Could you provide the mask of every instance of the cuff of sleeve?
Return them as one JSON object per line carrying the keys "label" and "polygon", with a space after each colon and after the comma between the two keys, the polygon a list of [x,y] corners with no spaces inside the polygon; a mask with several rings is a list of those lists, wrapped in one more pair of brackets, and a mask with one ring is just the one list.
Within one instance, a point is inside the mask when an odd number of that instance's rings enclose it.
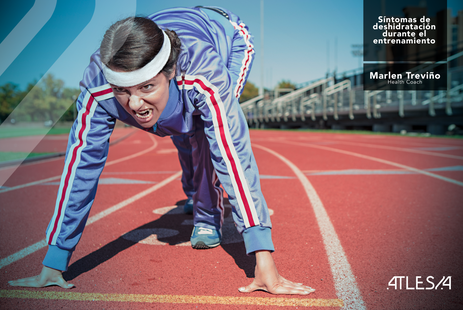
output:
{"label": "cuff of sleeve", "polygon": [[253,226],[254,227],[247,228],[242,234],[244,241],[247,255],[253,254],[256,251],[263,250],[267,250],[273,252],[274,250],[274,246],[272,240],[271,234],[271,230],[269,227]]}
{"label": "cuff of sleeve", "polygon": [[62,271],[66,271],[68,267],[69,262],[72,255],[72,251],[65,250],[61,249],[55,245],[50,245],[49,244],[47,253],[43,261],[43,265],[47,266],[47,267]]}

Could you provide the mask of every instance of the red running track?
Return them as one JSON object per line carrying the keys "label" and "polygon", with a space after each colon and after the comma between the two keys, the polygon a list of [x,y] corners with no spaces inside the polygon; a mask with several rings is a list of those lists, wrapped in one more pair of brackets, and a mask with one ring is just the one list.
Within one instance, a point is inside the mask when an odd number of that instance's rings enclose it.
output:
{"label": "red running track", "polygon": [[185,199],[178,176],[180,169],[174,146],[168,138],[154,138],[141,131],[136,131],[130,137],[112,146],[88,223],[65,277],[77,287],[68,291],[55,287],[40,289],[9,287],[7,281],[39,273],[46,250],[43,244],[45,229],[53,211],[63,159],[56,159],[20,166],[0,190],[0,279],[0,305],[2,309],[101,308],[122,309],[192,309],[268,309],[280,307],[338,309],[463,309],[462,271],[463,233],[462,219],[463,183],[463,141],[455,139],[281,131],[251,131],[254,152],[260,169],[262,190],[273,215],[274,258],[281,274],[289,279],[312,286],[317,291],[307,296],[273,296],[263,292],[242,294],[236,289],[251,282],[255,260],[245,255],[242,240],[233,227],[229,208],[224,226],[224,239],[221,247],[203,251],[193,250],[188,243],[192,227],[192,217],[182,214],[180,207]]}

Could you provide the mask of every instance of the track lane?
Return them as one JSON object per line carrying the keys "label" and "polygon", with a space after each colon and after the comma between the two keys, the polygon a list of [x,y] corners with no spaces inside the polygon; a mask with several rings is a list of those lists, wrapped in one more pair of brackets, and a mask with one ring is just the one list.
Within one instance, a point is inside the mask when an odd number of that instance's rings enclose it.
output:
{"label": "track lane", "polygon": [[349,309],[365,309],[365,306],[349,263],[340,242],[335,230],[325,209],[323,204],[313,186],[299,168],[286,158],[274,151],[265,147],[255,144],[254,146],[262,149],[277,157],[290,167],[290,168],[297,177],[303,186],[315,214],[317,221],[323,240],[331,268],[331,272],[333,276],[336,292],[339,299],[343,300],[345,307]]}
{"label": "track lane", "polygon": [[415,148],[419,148],[438,147],[438,148],[451,146],[460,148],[462,145],[461,139],[457,139],[445,137],[431,137],[409,136],[388,135],[374,134],[352,134],[348,135],[342,134],[337,135],[326,133],[331,137],[340,141],[345,141],[369,143],[373,142],[375,144],[396,147]]}
{"label": "track lane", "polygon": [[[349,175],[337,176],[308,176],[327,210],[351,265],[368,308],[405,308],[436,305],[436,298],[427,293],[436,294],[451,307],[456,292],[426,292],[417,296],[415,291],[389,291],[385,289],[393,273],[388,268],[395,268],[406,274],[440,271],[460,275],[453,266],[458,266],[461,230],[457,224],[461,219],[461,212],[455,202],[462,198],[445,182],[420,175]],[[243,284],[252,261],[248,257],[234,254],[244,250],[237,245],[230,245],[209,251],[194,251],[185,246],[163,245],[162,250],[154,249],[152,245],[134,244],[121,251],[116,248],[121,246],[120,236],[152,222],[170,227],[182,227],[180,239],[188,239],[192,228],[181,224],[186,215],[154,216],[153,209],[184,200],[180,182],[172,182],[161,191],[110,215],[87,228],[72,263],[95,257],[93,253],[104,254],[109,249],[114,255],[87,271],[79,274],[71,282],[78,282],[78,292],[158,294],[185,295],[189,292],[193,295],[243,297],[235,289]],[[289,279],[304,282],[318,290],[309,299],[336,299],[327,256],[309,202],[303,199],[297,179],[267,179],[261,180],[265,198],[275,213],[272,217],[274,238],[277,251],[274,255],[281,273]],[[278,143],[275,139],[280,137],[292,139],[292,134],[271,132],[271,138],[253,130],[253,141],[273,149],[295,163],[301,171],[361,169],[391,169],[391,166],[320,149],[311,151]],[[148,171],[147,162],[163,162],[163,172],[179,166],[169,139],[160,139],[164,152],[158,150],[141,161],[142,168],[130,175],[136,166],[118,164],[108,168],[106,176],[139,180],[144,170]],[[254,148],[261,175],[289,177],[288,169],[276,158],[272,159],[261,150]],[[130,187],[142,187],[147,185],[101,185],[94,207],[104,204]],[[91,308],[114,307],[114,302],[36,301],[32,304],[61,306],[80,305]],[[39,251],[21,260],[30,267],[42,260],[45,251]],[[10,274],[25,274],[24,268],[17,262],[4,269]],[[321,145],[335,147],[323,136],[309,138]],[[172,275],[172,265],[181,276],[181,281]],[[268,294],[259,292],[251,296],[268,298]],[[219,287],[207,283],[222,283],[225,277],[228,281]],[[130,303],[130,308],[144,308],[137,303]],[[160,308],[170,308],[174,304],[159,304]],[[211,304],[203,304],[208,308],[225,308]],[[175,307],[189,309],[192,305],[176,305]],[[435,261],[446,267],[436,269]],[[21,300],[22,305],[30,305],[31,301]],[[43,291],[61,291],[56,288],[48,288]],[[442,201],[442,206],[436,207],[437,201]],[[117,195],[108,190],[112,187]],[[384,183],[389,188],[383,191]],[[429,240],[435,241],[428,247]],[[196,267],[198,262],[203,262],[201,266]],[[244,308],[256,309],[249,305]],[[120,278],[115,277],[115,269]]]}
{"label": "track lane", "polygon": [[[429,145],[412,148],[408,147],[404,147],[400,148],[399,147],[383,145],[362,143],[358,143],[352,142],[342,141],[341,144],[345,144],[363,147],[368,147],[378,149],[383,149],[400,151],[433,156],[443,157],[455,159],[463,160],[463,156],[459,155],[462,154],[463,146],[461,150],[459,147],[451,147],[447,150],[448,146],[439,146],[433,145],[431,148]],[[454,151],[454,154],[443,153],[446,151]],[[437,151],[428,151],[428,149],[434,149]]]}
{"label": "track lane", "polygon": [[[16,208],[2,208],[0,220],[1,224],[0,232],[4,235],[10,235],[9,238],[1,238],[0,243],[0,247],[1,267],[14,261],[10,256],[25,247],[21,241],[25,235],[27,239],[36,251],[43,237],[43,233],[53,212],[52,206],[54,206],[59,183],[52,185],[46,185],[47,181],[59,180],[59,178],[53,177],[41,182],[29,189],[18,186],[19,191],[11,191],[7,193],[1,193],[5,205],[14,206]],[[140,185],[136,187],[126,188],[125,192],[112,194],[104,201],[111,203],[108,205],[104,203],[95,205],[92,209],[93,212],[101,212],[138,193],[140,189]],[[107,167],[127,161],[138,157],[142,157],[156,148],[158,144],[154,138],[150,137],[151,144],[142,144],[138,146],[141,150],[135,154],[127,155],[117,158],[112,155],[108,156]],[[27,174],[40,175],[49,168],[50,163],[48,162],[41,165],[34,165],[32,171],[30,166]],[[10,233],[22,226],[24,226],[23,231],[21,235]],[[38,208],[31,208],[31,199],[35,205],[39,201],[40,203]],[[112,149],[111,153],[116,153],[119,151],[116,144]],[[141,187],[148,188],[150,184],[143,184]],[[120,150],[125,150],[128,148],[123,146]],[[48,208],[43,208],[39,206],[51,206]],[[162,178],[162,175],[157,175],[157,178]],[[23,190],[28,190],[25,196]],[[111,170],[105,167],[104,171]],[[24,223],[29,223],[29,225],[22,225]],[[141,132],[142,136],[147,134]]]}
{"label": "track lane", "polygon": [[[454,185],[421,175],[332,175],[330,176],[309,176],[327,209],[349,257],[354,257],[353,264],[354,274],[358,275],[361,290],[365,295],[366,304],[370,308],[384,308],[384,304],[392,308],[444,308],[455,309],[458,304],[457,293],[453,291],[420,293],[413,295],[414,291],[386,291],[387,284],[394,275],[434,275],[439,276],[452,275],[456,278],[461,277],[461,272],[457,266],[462,262],[457,253],[461,252],[461,248],[463,232],[461,227],[462,213],[459,206],[463,198],[462,192]],[[353,158],[349,160],[339,152],[319,151],[318,156],[336,165],[349,164],[346,170],[353,167],[362,168],[363,161]],[[304,167],[296,158],[302,159],[301,155],[283,151],[287,144],[281,144],[281,152],[296,161],[299,167]],[[312,170],[310,158],[311,149],[309,149],[306,170]],[[354,231],[355,226],[364,228]],[[431,263],[438,261],[438,267]],[[367,210],[372,213],[365,216]]]}
{"label": "track lane", "polygon": [[388,284],[393,276],[408,276],[414,280],[414,276],[452,276],[457,279],[462,277],[460,256],[463,232],[460,224],[462,219],[459,203],[463,197],[438,180],[430,179],[423,184],[423,176],[416,175],[394,176],[322,176],[312,177],[312,181],[324,202],[335,226],[348,257],[352,257],[351,261],[353,272],[357,275],[360,287],[369,308],[422,309],[454,309],[458,294],[453,286],[452,291],[436,292],[398,291],[388,290]]}
{"label": "track lane", "polygon": [[[176,266],[181,266],[186,257],[191,256],[190,261],[198,260],[199,261],[210,262],[210,256],[212,252],[206,251],[194,251],[187,247],[183,247],[173,246],[163,247],[162,252],[156,251],[156,258],[152,256],[153,250],[150,246],[138,245],[136,244],[120,252],[116,251],[113,255],[117,255],[118,259],[109,259],[99,263],[93,268],[87,272],[78,275],[74,282],[78,281],[79,288],[86,292],[91,291],[95,282],[102,292],[117,292],[124,293],[132,291],[139,292],[141,287],[147,286],[136,280],[130,283],[114,282],[113,273],[112,271],[117,270],[121,272],[122,279],[129,279],[140,272],[140,270],[146,269],[147,264],[163,264],[167,264],[165,268],[156,269],[155,273],[147,271],[147,274],[143,274],[144,279],[148,278],[148,283],[157,280],[156,275],[159,275],[165,285],[159,286],[154,286],[155,290],[168,290],[168,293],[175,294],[179,288],[178,279],[169,277],[168,274],[160,273],[163,270],[171,270],[173,264]],[[88,260],[95,252],[100,253],[108,251],[112,252],[112,245],[120,243],[118,236],[133,230],[139,225],[147,222],[151,215],[153,209],[165,205],[168,201],[172,204],[172,197],[178,196],[178,201],[184,199],[181,189],[180,182],[170,185],[163,189],[161,197],[140,200],[138,204],[132,204],[108,217],[101,220],[98,225],[92,225],[86,228],[86,232],[79,245],[79,255],[75,254],[72,261],[79,266],[79,260],[84,259]],[[217,266],[214,258],[212,263],[207,263],[196,270],[190,270],[191,266],[188,266],[184,272],[189,272],[191,276],[181,279],[194,279],[211,273],[211,266],[216,267],[222,265],[228,267],[218,273],[213,273],[212,280],[208,279],[204,279],[206,285],[203,292],[198,292],[198,285],[192,285],[187,282],[181,286],[183,294],[190,292],[195,295],[202,294],[207,296],[210,289],[210,283],[217,283],[225,278],[234,280],[215,290],[217,295],[221,294],[228,297],[232,291],[238,297],[243,296],[235,288],[244,285],[243,278],[247,283],[245,275],[252,273],[253,260],[243,255],[244,249],[241,244],[233,245],[224,245],[221,249],[220,254],[222,258],[217,261]],[[319,281],[332,289],[322,290],[319,296],[328,298],[315,298],[319,300],[337,299],[333,292],[329,277],[323,276],[330,272],[326,261],[324,268],[318,263],[313,262],[315,272],[320,279]],[[279,259],[289,264],[282,264],[281,270],[286,269],[282,266],[288,265],[293,266],[295,257],[306,257],[306,253],[313,253],[315,246],[297,251],[297,255],[282,255],[284,253],[288,254],[292,252],[292,243],[290,241],[284,246],[280,246],[282,254],[276,256],[277,264]],[[312,268],[297,269],[289,268],[290,272],[286,272],[288,278],[293,275],[291,279],[307,283],[307,279],[313,279]],[[160,152],[155,154],[150,162],[155,163],[159,161],[165,163],[173,162],[178,166],[178,158],[170,152]],[[110,194],[105,187],[100,186],[99,192],[96,198],[105,201],[105,196]],[[111,172],[117,175],[117,171],[123,171],[127,166],[117,164],[104,172]],[[7,267],[9,273],[20,272],[20,263],[17,262]],[[33,264],[33,258],[38,256],[39,251],[23,259],[23,263],[29,264]],[[183,238],[189,239],[189,233],[192,231],[190,226],[185,232]],[[259,296],[268,297],[268,294],[256,292],[253,296]],[[150,258],[150,262],[138,261],[140,257],[146,258]],[[296,232],[300,233],[297,227],[301,227],[306,220],[295,226]],[[147,161],[141,161],[143,168],[148,169]],[[121,186],[112,185],[114,192],[120,192],[116,189]],[[147,288],[149,293],[153,293],[153,288],[151,285]],[[241,280],[236,278],[237,272],[242,275]],[[320,245],[321,255],[323,255],[323,248],[321,244]],[[95,205],[101,204],[101,201],[95,201]],[[304,213],[311,212],[307,209],[303,209]],[[274,182],[270,178],[264,182]],[[301,195],[294,194],[290,197],[296,197]],[[285,227],[283,231],[288,232],[288,227]],[[179,255],[179,252],[184,252],[188,254]],[[300,277],[305,274],[306,280]],[[102,275],[109,281],[105,282]],[[283,250],[285,246],[289,248],[288,250]],[[283,212],[276,211],[278,215]],[[315,228],[312,228],[316,230],[316,225],[311,225]],[[288,193],[282,190],[280,193]],[[304,217],[299,218],[300,222]],[[298,180],[293,180],[296,184]],[[131,263],[127,267],[127,262]],[[129,167],[133,170],[135,167]],[[292,185],[291,188],[297,188]],[[117,226],[113,227],[116,222]],[[312,231],[312,239],[314,234]]]}
{"label": "track lane", "polygon": [[[313,148],[317,148],[334,152],[340,153],[365,159],[382,163],[388,165],[394,166],[406,170],[413,172],[442,180],[459,186],[463,186],[463,182],[445,177],[438,174],[426,171],[422,169],[415,168],[410,166],[384,159],[367,155],[362,154],[357,152],[346,151],[339,148],[335,148],[317,145],[309,144],[302,144],[300,145]],[[284,143],[292,143],[287,141]]]}
{"label": "track lane", "polygon": [[[389,148],[385,150],[381,147],[375,150],[373,145],[361,146],[361,144],[354,144],[355,147],[347,145],[343,145],[330,139],[321,140],[320,136],[317,138],[311,137],[309,140],[304,137],[293,135],[286,133],[274,138],[274,141],[281,141],[288,143],[298,144],[299,143],[304,144],[308,147],[323,149],[336,152],[340,152],[348,155],[366,158],[367,159],[380,162],[417,173],[421,173],[433,177],[439,178],[445,181],[453,183],[461,186],[463,183],[460,181],[461,177],[457,177],[457,179],[452,179],[445,176],[453,173],[444,171],[426,171],[438,168],[448,168],[453,167],[460,171],[463,157],[455,156],[452,158],[437,158],[429,154],[423,153],[420,155],[430,155],[428,156],[417,156],[420,154],[410,154],[396,147]],[[387,137],[389,141],[392,138],[400,139],[402,137]]]}

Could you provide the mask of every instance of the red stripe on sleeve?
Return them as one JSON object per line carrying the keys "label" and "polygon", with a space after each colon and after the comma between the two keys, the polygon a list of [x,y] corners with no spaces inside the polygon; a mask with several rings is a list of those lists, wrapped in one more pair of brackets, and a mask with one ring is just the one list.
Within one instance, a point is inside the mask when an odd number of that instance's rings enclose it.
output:
{"label": "red stripe on sleeve", "polygon": [[57,216],[54,223],[53,229],[50,235],[48,242],[51,245],[53,239],[56,232],[59,221],[62,211],[64,201],[69,183],[70,176],[71,176],[74,164],[75,164],[78,150],[82,147],[83,143],[83,134],[87,126],[86,120],[90,112],[90,109],[92,105],[94,99],[91,95],[86,107],[86,111],[82,115],[81,121],[82,125],[78,136],[80,141],[77,147],[74,148],[71,159],[66,174],[63,188],[61,197],[58,208]]}
{"label": "red stripe on sleeve", "polygon": [[100,96],[105,95],[112,92],[112,89],[110,88],[106,89],[105,89],[101,91],[96,92],[92,94],[95,98],[96,97]]}

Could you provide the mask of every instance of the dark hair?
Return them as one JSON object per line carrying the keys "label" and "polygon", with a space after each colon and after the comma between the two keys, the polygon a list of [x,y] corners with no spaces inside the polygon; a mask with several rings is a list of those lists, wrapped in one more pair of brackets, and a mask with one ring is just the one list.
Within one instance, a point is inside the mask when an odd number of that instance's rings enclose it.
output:
{"label": "dark hair", "polygon": [[[106,32],[100,46],[100,51],[101,61],[108,67],[114,70],[133,71],[141,68],[151,61],[159,52],[164,42],[164,37],[161,30],[156,23],[147,18],[141,17],[130,17],[113,24]],[[170,56],[166,64],[162,70],[167,76],[171,74],[174,69],[176,63],[181,49],[181,42],[177,35],[174,31],[165,29],[165,31],[171,42],[171,51]]]}

